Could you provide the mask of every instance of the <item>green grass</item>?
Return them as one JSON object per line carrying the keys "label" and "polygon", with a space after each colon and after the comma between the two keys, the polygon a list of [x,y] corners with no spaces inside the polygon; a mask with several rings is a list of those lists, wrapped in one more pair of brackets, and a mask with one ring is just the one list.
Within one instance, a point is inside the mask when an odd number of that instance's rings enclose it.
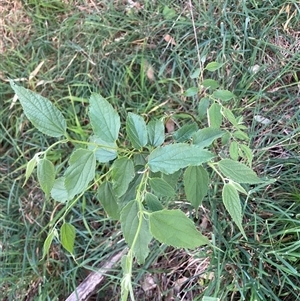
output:
{"label": "green grass", "polygon": [[[276,179],[275,183],[257,188],[253,187],[249,198],[243,199],[244,223],[248,241],[243,239],[223,207],[219,182],[214,182],[201,210],[208,222],[205,232],[218,248],[213,249],[205,248],[191,252],[169,248],[152,243],[150,256],[142,267],[136,265],[134,273],[137,300],[162,300],[173,295],[175,300],[201,300],[204,295],[229,300],[300,300],[299,267],[299,208],[300,204],[299,125],[299,81],[300,59],[295,36],[300,19],[299,4],[295,1],[193,1],[192,13],[186,1],[144,1],[143,8],[129,9],[125,1],[102,1],[96,8],[92,1],[70,1],[69,5],[58,1],[26,1],[19,7],[20,17],[4,24],[6,49],[0,53],[1,140],[0,221],[1,300],[21,300],[28,294],[34,300],[64,300],[87,274],[111,255],[124,247],[119,225],[108,220],[91,190],[76,204],[68,216],[77,229],[75,252],[77,262],[55,241],[47,257],[42,260],[42,250],[48,224],[59,209],[53,201],[45,203],[34,175],[23,188],[25,164],[38,152],[45,149],[53,142],[33,128],[24,115],[18,102],[11,106],[13,93],[6,79],[24,79],[21,84],[51,99],[63,113],[69,124],[74,138],[84,139],[88,136],[87,103],[91,92],[98,92],[112,103],[124,120],[127,111],[143,114],[147,119],[170,115],[179,127],[188,121],[178,118],[178,112],[196,114],[201,95],[186,98],[183,93],[198,82],[189,76],[199,65],[199,56],[207,63],[215,60],[225,64],[217,73],[204,73],[205,78],[211,77],[219,81],[222,87],[236,93],[236,101],[227,104],[235,113],[243,116],[248,127],[254,154],[253,167],[260,176]],[[118,266],[94,296],[94,300],[118,300],[120,292],[119,284],[121,272]],[[66,145],[51,152],[51,159],[63,169],[71,149]],[[157,285],[153,288],[145,291],[141,289],[148,275]],[[270,124],[262,124],[254,119],[257,115],[270,119]],[[175,206],[185,208],[184,198],[179,194]],[[154,69],[154,80],[147,77],[146,70],[149,65]],[[36,75],[29,80],[30,75],[43,60],[43,65]],[[164,38],[168,33],[176,43],[168,43]],[[257,73],[250,71],[256,65],[260,68]],[[195,27],[199,49],[195,41]]]}

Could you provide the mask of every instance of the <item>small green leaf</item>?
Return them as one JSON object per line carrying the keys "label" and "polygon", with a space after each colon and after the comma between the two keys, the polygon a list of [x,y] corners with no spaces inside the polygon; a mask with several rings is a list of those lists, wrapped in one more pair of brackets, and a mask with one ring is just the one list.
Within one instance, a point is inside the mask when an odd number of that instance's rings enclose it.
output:
{"label": "small green leaf", "polygon": [[105,163],[114,160],[117,156],[117,146],[115,142],[107,142],[95,136],[91,136],[90,139],[91,142],[96,144],[97,145],[89,144],[88,149],[92,151],[96,149],[95,154],[97,161],[101,163]]}
{"label": "small green leaf", "polygon": [[54,238],[55,234],[53,230],[51,230],[46,239],[44,242],[43,247],[43,252],[42,259],[44,259],[47,255],[49,251],[51,245]]}
{"label": "small green leaf", "polygon": [[231,92],[227,90],[217,90],[213,92],[212,96],[217,99],[219,99],[225,102],[226,101],[228,101],[235,97],[235,95]]}
{"label": "small green leaf", "polygon": [[128,113],[127,119],[126,122],[126,129],[128,137],[130,140],[134,148],[139,149],[140,149],[146,145],[148,140],[147,127],[145,122],[143,118],[140,116],[133,113]]}
{"label": "small green leaf", "polygon": [[68,200],[68,192],[64,185],[65,179],[64,177],[60,177],[55,180],[54,183],[53,187],[51,191],[51,196],[54,200],[59,202],[64,203]]}
{"label": "small green leaf", "polygon": [[239,162],[228,159],[224,159],[220,161],[219,160],[218,165],[220,170],[225,176],[234,181],[238,183],[242,183],[255,184],[262,183],[263,181],[257,177],[256,173],[251,169],[245,165]]}
{"label": "small green leaf", "polygon": [[43,133],[49,136],[54,137],[58,137],[64,135],[66,132],[66,122],[63,116],[59,110],[47,99],[36,93],[17,85],[13,81],[9,81],[11,86],[17,95],[23,108],[24,112],[27,117],[36,128]]}
{"label": "small green leaf", "polygon": [[197,87],[192,87],[188,88],[184,93],[184,96],[188,97],[192,97],[198,94],[199,90],[199,88]]}
{"label": "small green leaf", "polygon": [[229,152],[231,159],[234,159],[232,160],[237,161],[239,157],[239,146],[237,142],[236,141],[232,141],[230,144],[229,148]]}
{"label": "small green leaf", "polygon": [[192,123],[190,124],[186,124],[184,125],[178,130],[173,134],[173,138],[178,142],[184,142],[190,139],[193,134],[198,130],[198,126],[196,123]]}
{"label": "small green leaf", "polygon": [[60,232],[60,240],[62,244],[62,245],[66,250],[72,254],[73,254],[74,245],[75,241],[76,231],[74,226],[68,223],[64,223],[61,227]]}
{"label": "small green leaf", "polygon": [[[149,249],[148,246],[152,238],[149,228],[149,223],[148,219],[140,212],[138,202],[134,200],[130,202],[122,209],[120,221],[121,221],[121,226],[125,240],[129,246],[129,247],[133,247],[133,251],[136,257],[139,264],[144,264],[145,260],[149,253]],[[133,246],[133,241],[135,243]]]}
{"label": "small green leaf", "polygon": [[201,71],[201,69],[200,68],[196,68],[192,74],[190,76],[191,79],[194,79],[199,78]]}
{"label": "small green leaf", "polygon": [[145,201],[150,211],[155,212],[153,211],[158,211],[163,209],[163,207],[161,203],[156,196],[150,193],[146,193],[145,197]]}
{"label": "small green leaf", "polygon": [[149,181],[149,183],[154,192],[159,196],[166,196],[171,197],[175,195],[175,190],[165,181],[161,178],[151,178]]}
{"label": "small green leaf", "polygon": [[210,99],[208,98],[201,98],[201,99],[198,105],[198,116],[199,120],[201,120],[206,116],[208,107],[209,107],[210,103]]}
{"label": "small green leaf", "polygon": [[155,146],[155,147],[160,145],[164,142],[165,138],[165,131],[163,122],[160,120],[151,120],[147,125],[148,138],[148,142],[151,146]]}
{"label": "small green leaf", "polygon": [[227,108],[224,108],[223,106],[222,110],[221,110],[224,117],[229,120],[229,121],[234,127],[238,128],[239,126],[238,122],[235,117],[231,110]]}
{"label": "small green leaf", "polygon": [[65,186],[68,192],[69,199],[73,199],[75,195],[80,193],[87,188],[88,184],[94,177],[95,173],[96,161],[95,154],[93,151],[84,149],[76,149],[71,156],[69,160],[70,165],[65,172],[64,177],[65,175]]}
{"label": "small green leaf", "polygon": [[230,184],[233,185],[236,190],[246,195],[248,195],[247,191],[238,183],[231,181],[230,180]]}
{"label": "small green leaf", "polygon": [[253,157],[253,153],[252,151],[247,145],[241,144],[240,145],[240,156],[246,159],[247,159],[248,162],[251,167],[252,164]]}
{"label": "small green leaf", "polygon": [[194,133],[194,135],[192,136],[193,142],[193,144],[198,146],[202,148],[210,146],[213,142],[215,140],[223,136],[224,135],[224,131],[214,128],[204,128]]}
{"label": "small green leaf", "polygon": [[238,227],[244,237],[247,239],[247,238],[242,225],[242,209],[239,196],[237,190],[232,184],[228,183],[226,184],[225,184],[223,188],[222,195],[223,202],[227,211],[228,211],[231,217]]}
{"label": "small green leaf", "polygon": [[217,70],[223,66],[223,64],[221,63],[215,62],[211,62],[207,64],[205,68],[207,70],[212,72]]}
{"label": "small green leaf", "polygon": [[25,179],[23,186],[24,187],[32,173],[37,164],[38,158],[38,157],[36,154],[27,164],[26,166]]}
{"label": "small green leaf", "polygon": [[199,246],[209,244],[209,240],[198,231],[193,223],[182,211],[178,210],[162,210],[150,213],[149,218],[150,226],[150,230],[154,238],[156,238],[159,242],[164,243],[171,246],[181,248],[188,248],[193,249]]}
{"label": "small green leaf", "polygon": [[135,175],[134,165],[132,160],[125,157],[123,157],[115,160],[111,168],[112,173],[111,174],[112,179],[113,183],[113,188],[116,193],[118,197],[122,196],[127,190],[130,182],[132,181]]}
{"label": "small green leaf", "polygon": [[53,163],[47,159],[43,159],[39,160],[37,166],[37,177],[40,185],[45,194],[45,195],[47,199],[50,195],[51,190],[53,187],[55,179],[55,169]]}
{"label": "small green leaf", "polygon": [[208,190],[209,180],[208,174],[205,169],[201,166],[191,166],[186,169],[183,179],[184,181],[184,187],[187,198],[187,199],[192,205],[196,210],[201,204],[203,199],[206,195]]}
{"label": "small green leaf", "polygon": [[170,174],[162,174],[163,181],[164,179],[171,187],[175,187],[178,182],[179,177],[181,176],[182,172],[183,171],[179,170],[174,173]]}
{"label": "small green leaf", "polygon": [[103,141],[110,142],[108,143],[113,143],[117,140],[120,127],[120,118],[118,114],[109,102],[99,94],[93,93],[90,97],[89,116],[90,120],[95,136],[99,137]]}
{"label": "small green leaf", "polygon": [[182,168],[189,166],[197,166],[202,164],[202,163],[210,161],[214,156],[211,152],[202,149],[196,146],[183,143],[176,143],[156,148],[156,149],[151,152],[148,161],[149,166],[152,172],[157,172],[159,171],[167,174],[171,174]]}
{"label": "small green leaf", "polygon": [[208,110],[208,118],[210,127],[216,128],[220,128],[221,124],[222,124],[222,120],[221,107],[219,104],[215,103],[211,105],[211,106]]}
{"label": "small green leaf", "polygon": [[202,85],[203,87],[208,88],[215,89],[219,87],[219,83],[216,81],[212,79],[205,79],[204,81],[203,79]]}
{"label": "small green leaf", "polygon": [[119,220],[120,216],[118,203],[118,199],[113,189],[113,187],[112,183],[105,181],[99,187],[97,193],[97,197],[100,202],[102,205],[105,211],[108,215],[109,216],[114,219]]}
{"label": "small green leaf", "polygon": [[239,130],[237,132],[236,130],[233,134],[234,137],[240,140],[244,141],[248,141],[250,140],[249,136],[244,132]]}
{"label": "small green leaf", "polygon": [[164,6],[163,13],[164,19],[169,20],[175,18],[177,15],[176,11],[172,8],[167,7],[169,6]]}

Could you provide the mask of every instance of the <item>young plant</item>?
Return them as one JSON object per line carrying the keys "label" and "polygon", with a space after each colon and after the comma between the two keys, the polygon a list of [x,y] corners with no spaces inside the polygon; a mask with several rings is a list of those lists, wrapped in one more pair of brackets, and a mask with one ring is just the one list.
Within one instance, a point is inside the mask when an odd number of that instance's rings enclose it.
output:
{"label": "young plant", "polygon": [[[210,183],[209,170],[213,169],[223,182],[222,198],[225,206],[243,236],[247,238],[242,225],[242,207],[238,193],[247,194],[243,184],[256,184],[262,182],[251,168],[238,160],[245,160],[251,167],[252,153],[246,142],[248,138],[241,117],[236,118],[231,111],[223,106],[224,99],[234,97],[231,92],[223,90],[215,90],[212,94],[202,98],[199,104],[199,115],[193,118],[194,122],[185,125],[173,134],[173,141],[166,142],[164,120],[158,119],[146,123],[142,116],[129,112],[126,119],[126,139],[119,135],[121,124],[120,118],[117,112],[108,101],[98,94],[92,94],[89,100],[89,117],[92,133],[87,141],[74,140],[68,130],[67,123],[62,114],[49,100],[31,91],[17,85],[11,80],[11,86],[18,97],[26,116],[37,129],[46,135],[60,139],[43,151],[39,152],[28,162],[25,177],[26,182],[37,166],[37,177],[46,199],[51,199],[65,204],[64,208],[54,218],[49,226],[49,232],[44,244],[43,257],[47,254],[54,238],[59,239],[63,247],[73,255],[76,230],[72,224],[66,221],[68,213],[85,192],[93,187],[97,187],[96,196],[110,218],[120,221],[123,234],[129,249],[127,254],[122,259],[123,278],[121,282],[122,292],[122,300],[127,300],[129,294],[134,301],[131,281],[133,261],[143,264],[149,253],[149,245],[152,239],[173,247],[193,249],[203,245],[211,245],[209,239],[198,231],[195,224],[181,210],[165,208],[162,199],[176,196],[175,186],[180,176],[180,171],[184,169],[183,178],[184,188],[187,200],[197,210],[208,191]],[[74,150],[68,159],[68,165],[61,174],[48,157],[49,151],[58,145],[68,143],[74,145]],[[219,137],[225,144],[229,143],[229,159],[213,151],[212,146]],[[207,116],[209,125],[199,129],[200,120]],[[98,165],[106,163],[109,167],[105,173],[99,172]],[[230,124],[229,129],[220,129],[224,119]]]}

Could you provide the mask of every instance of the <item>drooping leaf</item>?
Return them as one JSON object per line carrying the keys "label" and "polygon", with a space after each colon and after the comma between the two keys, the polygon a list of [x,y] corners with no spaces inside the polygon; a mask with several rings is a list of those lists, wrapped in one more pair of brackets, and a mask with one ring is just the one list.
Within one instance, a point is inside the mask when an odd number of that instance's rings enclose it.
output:
{"label": "drooping leaf", "polygon": [[26,166],[25,179],[25,180],[23,185],[24,187],[27,182],[33,171],[37,164],[38,158],[39,157],[35,155],[27,164]]}
{"label": "drooping leaf", "polygon": [[135,174],[133,161],[132,160],[125,157],[123,157],[115,160],[111,168],[112,173],[111,174],[112,179],[113,183],[113,188],[115,192],[118,197],[122,196],[127,190],[130,182],[133,180]]}
{"label": "drooping leaf", "polygon": [[69,223],[65,223],[61,226],[60,233],[60,240],[62,244],[62,245],[66,250],[72,254],[73,254],[75,240],[76,232],[75,227]]}
{"label": "drooping leaf", "polygon": [[178,142],[184,142],[189,140],[192,136],[198,129],[198,127],[196,123],[192,123],[190,124],[186,124],[184,125],[173,134],[173,138]]}
{"label": "drooping leaf", "polygon": [[227,90],[217,90],[215,91],[214,91],[212,96],[217,99],[221,99],[220,100],[225,102],[230,100],[236,96],[231,92]]}
{"label": "drooping leaf", "polygon": [[68,192],[69,199],[73,199],[75,195],[80,193],[87,188],[89,182],[94,178],[95,172],[96,160],[94,152],[90,150],[84,149],[76,149],[71,156],[69,160],[69,166],[65,172],[64,177],[65,175],[65,186]]}
{"label": "drooping leaf", "polygon": [[95,136],[90,136],[90,141],[96,145],[90,144],[89,143],[88,149],[94,151],[96,147],[95,155],[98,162],[105,163],[114,160],[117,156],[117,146],[115,142],[107,142]]}
{"label": "drooping leaf", "polygon": [[23,108],[24,112],[27,117],[36,128],[43,133],[49,136],[54,137],[58,137],[64,135],[66,132],[66,122],[61,112],[47,99],[36,93],[17,85],[13,81],[9,81],[11,86],[17,95]]}
{"label": "drooping leaf", "polygon": [[102,140],[111,143],[113,143],[117,140],[120,127],[120,118],[118,114],[109,102],[99,94],[93,93],[90,97],[89,117],[95,136],[99,137]]}
{"label": "drooping leaf", "polygon": [[210,127],[216,128],[220,128],[221,124],[222,124],[222,120],[221,107],[218,103],[213,103],[208,110],[208,118]]}
{"label": "drooping leaf", "polygon": [[[123,234],[128,245],[133,248],[134,253],[139,264],[143,264],[145,260],[149,253],[149,249],[148,246],[152,238],[149,228],[149,222],[140,211],[138,201],[133,200],[124,207],[121,212],[121,218],[120,218]],[[135,245],[132,245],[135,240]]]}
{"label": "drooping leaf", "polygon": [[156,196],[150,193],[146,193],[145,197],[145,201],[150,211],[158,211],[163,209],[163,207],[161,203]]}
{"label": "drooping leaf", "polygon": [[54,183],[53,187],[51,191],[51,196],[54,200],[59,202],[64,203],[68,200],[68,192],[64,184],[65,182],[65,177],[60,177],[55,180]]}
{"label": "drooping leaf", "polygon": [[42,259],[44,259],[47,255],[49,251],[50,247],[55,236],[55,234],[53,230],[51,230],[50,233],[49,232],[45,241],[44,240],[43,248],[43,252]]}
{"label": "drooping leaf", "polygon": [[230,144],[229,148],[229,152],[231,159],[234,159],[232,160],[237,161],[239,157],[239,146],[237,142],[236,141],[232,141]]}
{"label": "drooping leaf", "polygon": [[212,79],[205,79],[204,81],[203,79],[202,86],[206,88],[210,88],[215,89],[219,87],[219,83],[216,81]]}
{"label": "drooping leaf", "polygon": [[152,146],[156,146],[154,147],[161,145],[164,141],[165,137],[164,126],[163,122],[160,120],[151,120],[147,125],[148,139],[148,143]]}
{"label": "drooping leaf", "polygon": [[223,65],[224,64],[220,63],[214,61],[209,63],[208,63],[205,68],[207,70],[212,72],[217,70],[223,66]]}
{"label": "drooping leaf", "polygon": [[152,172],[157,172],[159,171],[167,174],[171,174],[182,168],[189,166],[197,166],[202,164],[202,163],[210,161],[214,156],[211,152],[202,149],[196,146],[183,143],[176,143],[156,148],[156,149],[151,152],[148,161],[149,166]]}
{"label": "drooping leaf", "polygon": [[165,181],[161,178],[151,178],[149,181],[149,183],[153,191],[159,196],[166,196],[171,197],[175,195],[175,191],[172,186],[171,186]]}
{"label": "drooping leaf", "polygon": [[139,149],[140,149],[146,145],[148,140],[147,127],[145,122],[143,118],[140,116],[130,112],[127,117],[126,124],[126,129],[128,137],[130,140],[134,148]]}
{"label": "drooping leaf", "polygon": [[178,210],[163,210],[150,213],[149,218],[150,226],[150,230],[154,238],[160,242],[174,247],[183,248],[188,248],[193,249],[199,246],[204,245],[209,243],[209,240],[198,231],[193,223],[182,211]]}
{"label": "drooping leaf", "polygon": [[244,237],[247,239],[247,238],[242,225],[242,209],[239,196],[237,191],[235,187],[231,184],[229,183],[225,183],[222,192],[222,196],[223,202],[227,211],[228,211],[231,217],[238,227]]}
{"label": "drooping leaf", "polygon": [[55,179],[55,170],[54,166],[52,162],[45,158],[42,159],[37,162],[37,177],[40,185],[45,195],[47,199],[50,195],[51,190],[53,187]]}
{"label": "drooping leaf", "polygon": [[238,183],[244,183],[253,184],[262,183],[263,181],[257,177],[256,173],[251,169],[247,166],[242,163],[228,159],[224,159],[220,161],[219,160],[218,165],[220,170],[225,176],[234,181]]}
{"label": "drooping leaf", "polygon": [[113,188],[113,186],[111,182],[104,181],[99,187],[97,192],[97,196],[104,209],[109,216],[114,219],[119,220],[120,216],[120,210],[118,204],[118,199]]}
{"label": "drooping leaf", "polygon": [[202,120],[207,114],[207,110],[210,104],[210,99],[205,97],[203,99],[202,97],[198,105],[198,116],[199,120]]}
{"label": "drooping leaf", "polygon": [[208,190],[209,180],[208,174],[205,169],[201,166],[191,166],[186,169],[183,179],[184,181],[184,187],[187,199],[193,206],[193,207],[197,209],[201,204],[203,199],[206,195]]}
{"label": "drooping leaf", "polygon": [[213,142],[215,140],[223,136],[225,132],[219,129],[208,127],[210,128],[205,128],[201,129],[195,133],[194,133],[192,137],[193,141],[193,144],[198,146],[202,148],[210,146]]}

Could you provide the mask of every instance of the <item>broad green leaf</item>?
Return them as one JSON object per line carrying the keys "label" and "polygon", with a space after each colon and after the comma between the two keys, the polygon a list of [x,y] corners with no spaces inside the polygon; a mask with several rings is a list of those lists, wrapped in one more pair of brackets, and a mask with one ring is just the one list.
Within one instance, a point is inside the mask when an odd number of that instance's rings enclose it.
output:
{"label": "broad green leaf", "polygon": [[43,159],[39,160],[37,164],[37,177],[40,185],[45,195],[47,199],[50,195],[51,190],[53,187],[55,179],[55,169],[53,163],[47,159]]}
{"label": "broad green leaf", "polygon": [[17,85],[12,81],[10,81],[11,86],[17,95],[23,108],[24,112],[27,117],[36,128],[43,133],[49,136],[54,137],[58,137],[64,135],[66,132],[66,122],[61,112],[47,99],[36,93]]}
{"label": "broad green leaf", "polygon": [[64,223],[61,227],[60,232],[60,240],[62,244],[62,245],[66,250],[72,254],[73,254],[74,246],[75,241],[76,231],[74,226],[68,223]]}
{"label": "broad green leaf", "polygon": [[248,141],[250,140],[249,137],[245,132],[238,130],[239,131],[235,131],[233,134],[234,137],[240,140],[244,141]]}
{"label": "broad green leaf", "polygon": [[150,230],[154,238],[160,242],[174,247],[181,248],[188,248],[193,249],[197,247],[202,245],[209,244],[209,240],[198,231],[193,223],[182,211],[178,210],[163,210],[150,213],[149,218],[150,226]]}
{"label": "broad green leaf", "polygon": [[241,144],[240,145],[240,156],[246,159],[247,159],[248,162],[251,167],[252,164],[253,157],[253,153],[252,151],[247,145]]}
{"label": "broad green leaf", "polygon": [[197,87],[192,87],[188,88],[184,93],[184,96],[189,97],[191,97],[197,95],[199,91],[199,88]]}
{"label": "broad green leaf", "polygon": [[146,193],[145,197],[145,201],[150,211],[158,211],[163,209],[163,207],[161,203],[156,196],[150,193]]}
{"label": "broad green leaf", "polygon": [[239,146],[237,142],[236,141],[232,141],[230,144],[229,148],[229,152],[231,159],[234,159],[232,160],[237,161],[239,157]]}
{"label": "broad green leaf", "polygon": [[257,177],[256,173],[251,169],[245,165],[239,162],[228,159],[223,159],[217,163],[221,172],[227,177],[232,180],[238,183],[244,183],[253,184],[262,183],[263,181]]}
{"label": "broad green leaf", "polygon": [[228,211],[231,217],[238,227],[244,237],[247,239],[247,238],[242,225],[242,209],[239,196],[237,190],[232,184],[228,183],[224,185],[222,192],[222,196],[223,202],[227,211]]}
{"label": "broad green leaf", "polygon": [[168,174],[171,174],[182,168],[189,166],[197,166],[202,164],[202,163],[210,161],[214,156],[211,152],[202,149],[196,146],[183,143],[179,143],[175,144],[172,144],[156,148],[156,149],[151,152],[148,161],[149,167],[152,172],[160,172]]}
{"label": "broad green leaf", "polygon": [[90,150],[82,149],[76,149],[71,156],[69,160],[69,166],[65,172],[64,177],[65,175],[65,186],[68,192],[69,199],[73,199],[75,195],[80,193],[87,188],[89,182],[93,179],[95,174],[96,160],[94,152]]}
{"label": "broad green leaf", "polygon": [[127,119],[126,122],[126,129],[128,137],[130,140],[134,148],[139,149],[140,149],[146,145],[148,140],[147,127],[145,122],[142,116],[137,115],[133,113],[128,113]]}
{"label": "broad green leaf", "polygon": [[27,164],[26,166],[25,179],[23,186],[24,188],[24,186],[27,182],[33,171],[37,164],[38,160],[38,156],[35,155]]}
{"label": "broad green leaf", "polygon": [[222,63],[214,62],[215,61],[208,63],[205,68],[207,70],[212,72],[217,70],[223,66],[223,64]]}
{"label": "broad green leaf", "polygon": [[135,175],[134,165],[132,160],[125,157],[115,160],[111,168],[112,173],[111,174],[112,179],[113,183],[113,188],[115,192],[118,197],[122,196],[127,190],[130,182],[132,181]]}
{"label": "broad green leaf", "polygon": [[191,79],[194,79],[199,78],[201,71],[201,69],[200,68],[196,68],[192,74],[190,76]]}
{"label": "broad green leaf", "polygon": [[203,97],[205,98],[201,98],[201,99],[198,105],[198,116],[199,120],[201,120],[206,116],[208,107],[209,107],[210,103],[210,100],[211,99]]}
{"label": "broad green leaf", "polygon": [[227,118],[232,125],[237,128],[239,127],[238,121],[236,119],[234,115],[230,109],[226,108],[223,107],[222,110],[221,110],[224,117]]}
{"label": "broad green leaf", "polygon": [[155,146],[155,147],[160,145],[164,142],[165,136],[165,131],[163,122],[160,120],[151,120],[147,125],[148,138],[148,142],[151,146]]}
{"label": "broad green leaf", "polygon": [[201,204],[203,199],[206,195],[208,190],[209,180],[208,174],[205,169],[201,166],[191,166],[186,169],[183,179],[184,181],[184,187],[187,199],[192,205],[196,210]]}
{"label": "broad green leaf", "polygon": [[217,99],[219,99],[225,102],[226,101],[228,101],[235,97],[235,95],[231,92],[227,90],[217,90],[213,92],[212,96]]}
{"label": "broad green leaf", "polygon": [[198,126],[196,123],[192,123],[190,124],[186,124],[184,125],[178,130],[173,134],[173,138],[178,142],[184,142],[190,139],[194,133],[198,130]]}
{"label": "broad green leaf", "polygon": [[96,144],[97,145],[89,144],[88,149],[94,151],[96,148],[95,155],[95,156],[98,162],[105,163],[114,160],[117,156],[117,146],[115,142],[107,142],[95,136],[91,136],[90,139],[91,142]]}
{"label": "broad green leaf", "polygon": [[59,202],[64,203],[68,200],[68,192],[64,185],[65,179],[64,177],[60,177],[55,180],[54,183],[53,187],[51,191],[51,196],[54,200]]}
{"label": "broad green leaf", "polygon": [[198,146],[202,148],[210,146],[213,142],[214,140],[219,138],[223,136],[224,135],[224,131],[214,128],[206,128],[202,129],[193,134],[192,138],[193,140],[193,144]]}
{"label": "broad green leaf", "polygon": [[209,126],[215,128],[220,128],[221,124],[222,124],[222,120],[221,107],[219,104],[215,103],[213,104],[212,104],[208,110],[208,114]]}
{"label": "broad green leaf", "polygon": [[134,154],[133,158],[134,164],[136,168],[143,167],[147,164],[147,162],[146,158],[147,158],[145,154],[137,153],[138,154]]}
{"label": "broad green leaf", "polygon": [[[128,245],[133,248],[133,251],[137,260],[139,264],[144,264],[145,260],[149,253],[149,249],[148,246],[152,238],[149,228],[149,222],[147,218],[141,213],[138,202],[134,200],[130,202],[122,209],[121,214],[121,218],[120,218],[123,234]],[[133,241],[135,243],[133,246]]]}
{"label": "broad green leaf", "polygon": [[203,79],[202,86],[206,88],[210,88],[215,89],[219,87],[219,83],[216,81],[212,79],[205,79],[204,81]]}
{"label": "broad green leaf", "polygon": [[99,137],[102,140],[108,142],[113,143],[117,140],[120,127],[120,118],[118,114],[109,102],[99,94],[93,93],[90,97],[89,116],[90,120],[95,136]]}
{"label": "broad green leaf", "polygon": [[43,248],[43,252],[42,259],[44,259],[47,255],[49,251],[50,247],[55,236],[55,234],[53,230],[51,230],[51,231],[47,236],[46,240],[44,241]]}
{"label": "broad green leaf", "polygon": [[149,183],[153,191],[159,196],[166,196],[171,197],[175,195],[175,190],[165,181],[161,178],[151,178],[149,181]]}
{"label": "broad green leaf", "polygon": [[105,211],[108,215],[109,216],[114,219],[119,220],[120,216],[118,203],[118,199],[113,189],[113,187],[112,183],[105,181],[99,187],[97,193],[97,197],[100,202],[102,205]]}

